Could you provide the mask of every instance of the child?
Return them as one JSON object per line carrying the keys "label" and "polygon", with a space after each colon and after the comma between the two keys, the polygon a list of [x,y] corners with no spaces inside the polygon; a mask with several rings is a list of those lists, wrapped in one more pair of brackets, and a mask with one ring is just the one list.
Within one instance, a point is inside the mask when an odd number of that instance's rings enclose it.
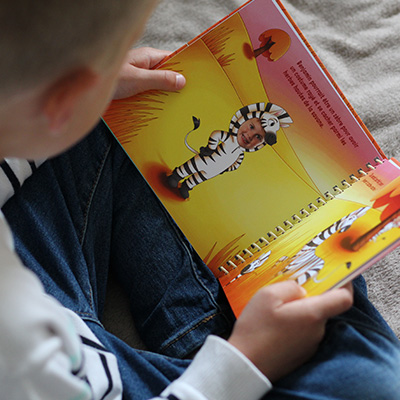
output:
{"label": "child", "polygon": [[[348,310],[352,303],[351,286],[310,298],[292,281],[262,289],[252,300],[230,334],[232,319],[219,285],[178,230],[104,125],[100,123],[90,135],[70,150],[45,162],[36,170],[36,163],[6,159],[3,164],[2,198],[7,200],[0,221],[0,375],[1,397],[8,400],[42,399],[144,399],[159,395],[165,399],[258,399],[271,389],[271,382],[277,382],[267,398],[331,396],[364,399],[381,388],[394,397],[398,387],[399,349],[396,340],[368,303],[360,280],[355,283],[356,307],[326,327],[328,335],[317,354],[306,364],[323,338],[327,319]],[[116,93],[123,96],[150,88],[177,90],[184,86],[184,78],[171,72],[149,71],[166,53],[147,49],[138,49],[125,55],[141,28],[153,2],[120,0],[67,2],[63,1],[35,2],[4,0],[0,12],[1,50],[0,156],[39,159],[56,155],[80,140],[95,123],[112,93],[125,59]],[[107,277],[111,266],[130,297],[135,321],[151,352],[136,351],[105,330],[101,323]],[[228,334],[228,342],[211,334]],[[192,363],[187,357],[200,347]],[[33,175],[21,186],[22,180],[33,171]]]}
{"label": "child", "polygon": [[277,142],[277,132],[280,127],[288,127],[292,120],[283,108],[271,103],[255,103],[242,108],[235,113],[230,122],[229,132],[221,131],[215,131],[210,135],[207,147],[202,147],[197,155],[180,166],[176,167],[167,180],[170,187],[176,188],[180,180],[185,179],[179,188],[181,196],[186,200],[189,196],[189,192],[194,186],[225,172],[237,170],[240,166],[244,158],[244,153],[256,151],[267,145],[272,146]]}

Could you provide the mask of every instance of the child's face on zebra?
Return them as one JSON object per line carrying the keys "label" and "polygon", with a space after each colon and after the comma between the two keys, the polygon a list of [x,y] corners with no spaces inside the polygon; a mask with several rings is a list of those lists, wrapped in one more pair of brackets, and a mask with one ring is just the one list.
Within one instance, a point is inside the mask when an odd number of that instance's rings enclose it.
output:
{"label": "child's face on zebra", "polygon": [[262,126],[259,118],[251,118],[243,123],[238,130],[237,135],[237,139],[238,143],[241,147],[249,150],[253,149],[264,141],[265,137],[265,132]]}

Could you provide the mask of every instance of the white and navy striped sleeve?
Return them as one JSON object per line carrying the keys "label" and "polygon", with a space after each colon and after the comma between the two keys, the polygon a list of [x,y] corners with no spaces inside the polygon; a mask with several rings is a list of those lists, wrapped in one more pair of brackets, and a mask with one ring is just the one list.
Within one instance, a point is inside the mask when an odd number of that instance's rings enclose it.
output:
{"label": "white and navy striped sleeve", "polygon": [[120,400],[122,397],[122,385],[116,356],[103,345],[87,326],[76,314],[67,309],[74,323],[75,329],[80,338],[82,349],[82,362],[79,367],[74,373],[81,378],[86,380],[91,388],[93,399],[98,400]]}
{"label": "white and navy striped sleeve", "polygon": [[7,158],[0,162],[0,207],[2,207],[8,199],[14,195],[22,185],[27,178],[33,174],[36,170],[44,161],[30,161],[23,159]]}

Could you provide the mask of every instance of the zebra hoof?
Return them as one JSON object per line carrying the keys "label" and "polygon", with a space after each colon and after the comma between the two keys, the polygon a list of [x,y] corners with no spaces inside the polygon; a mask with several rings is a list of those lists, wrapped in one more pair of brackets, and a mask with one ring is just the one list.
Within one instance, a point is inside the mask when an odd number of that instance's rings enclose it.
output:
{"label": "zebra hoof", "polygon": [[179,187],[179,191],[182,197],[185,199],[189,198],[189,190],[190,190],[186,183],[187,182],[183,182],[180,188]]}
{"label": "zebra hoof", "polygon": [[179,179],[172,174],[168,176],[167,177],[167,183],[170,188],[176,188],[178,187]]}

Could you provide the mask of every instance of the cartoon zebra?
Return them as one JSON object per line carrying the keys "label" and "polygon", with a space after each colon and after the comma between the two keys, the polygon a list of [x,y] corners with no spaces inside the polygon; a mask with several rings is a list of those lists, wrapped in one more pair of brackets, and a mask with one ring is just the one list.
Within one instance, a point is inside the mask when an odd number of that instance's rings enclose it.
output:
{"label": "cartoon zebra", "polygon": [[[219,130],[212,132],[210,136],[206,147],[201,147],[198,153],[188,145],[185,137],[185,142],[188,148],[197,155],[173,170],[172,174],[167,177],[168,185],[173,188],[177,188],[180,181],[184,180],[179,189],[181,196],[185,199],[189,197],[189,191],[199,184],[220,174],[238,169],[243,161],[245,152],[253,152],[261,149],[267,144],[271,146],[277,142],[277,132],[280,127],[288,127],[293,121],[284,109],[274,103],[255,103],[242,108],[235,113],[231,119],[228,132]],[[191,132],[198,128],[200,121],[194,117],[195,127]]]}
{"label": "cartoon zebra", "polygon": [[339,220],[317,235],[310,241],[295,255],[293,259],[285,268],[282,273],[294,272],[289,279],[294,279],[298,284],[302,285],[311,278],[316,276],[324,266],[324,260],[320,258],[315,254],[316,250],[324,241],[337,232],[340,233],[344,232],[350,228],[351,226],[357,219],[366,214],[370,207],[363,207],[356,210]]}
{"label": "cartoon zebra", "polygon": [[249,264],[242,269],[238,275],[224,286],[225,287],[229,285],[235,281],[239,279],[244,275],[252,272],[264,264],[264,262],[268,259],[271,254],[271,251],[269,251],[263,254],[254,261]]}

